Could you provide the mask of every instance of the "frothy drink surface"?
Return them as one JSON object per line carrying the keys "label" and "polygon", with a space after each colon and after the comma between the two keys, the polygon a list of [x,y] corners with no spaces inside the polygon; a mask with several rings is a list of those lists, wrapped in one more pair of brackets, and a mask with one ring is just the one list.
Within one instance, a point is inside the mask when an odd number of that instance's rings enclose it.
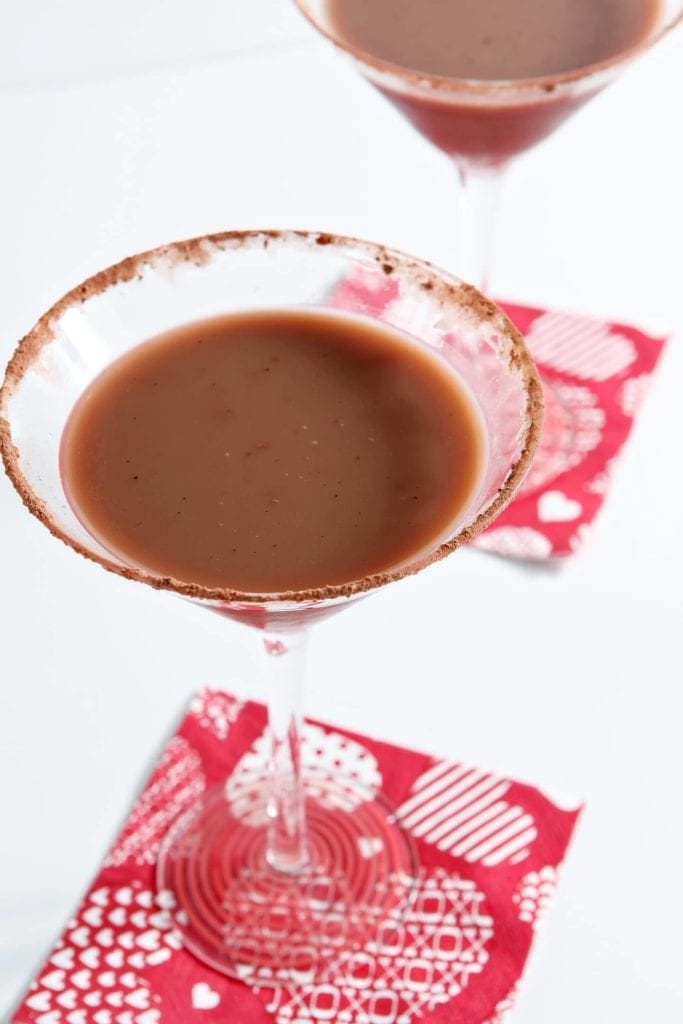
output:
{"label": "frothy drink surface", "polygon": [[478,412],[465,386],[436,357],[391,330],[364,319],[320,311],[288,310],[234,314],[184,326],[137,346],[103,371],[78,400],[62,438],[62,475],[68,499],[84,525],[105,547],[128,564],[184,582],[267,594],[344,583],[399,566],[440,540],[474,497],[481,476],[485,446]]}
{"label": "frothy drink surface", "polygon": [[335,34],[343,41],[377,57],[406,68],[445,77],[485,80],[526,78],[548,76],[576,69],[616,56],[645,38],[651,32],[661,7],[661,0],[327,0],[328,16]]}

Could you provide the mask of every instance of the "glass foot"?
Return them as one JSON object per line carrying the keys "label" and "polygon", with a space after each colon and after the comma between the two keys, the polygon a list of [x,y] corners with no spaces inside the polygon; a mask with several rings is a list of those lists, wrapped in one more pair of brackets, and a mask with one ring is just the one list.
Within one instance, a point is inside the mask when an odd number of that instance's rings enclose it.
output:
{"label": "glass foot", "polygon": [[187,950],[214,969],[252,984],[318,981],[339,956],[372,940],[384,920],[399,923],[412,898],[417,864],[413,843],[394,821],[387,803],[355,782],[312,771],[305,778],[307,825],[308,864],[295,874],[274,870],[266,860],[268,778],[260,773],[231,787],[231,781],[214,790],[175,823],[162,844],[157,871],[158,886],[175,894],[178,924]]}

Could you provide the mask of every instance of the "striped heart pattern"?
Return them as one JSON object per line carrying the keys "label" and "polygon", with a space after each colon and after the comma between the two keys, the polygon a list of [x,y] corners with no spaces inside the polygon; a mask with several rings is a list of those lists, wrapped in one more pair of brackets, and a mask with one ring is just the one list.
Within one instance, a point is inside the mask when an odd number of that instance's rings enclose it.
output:
{"label": "striped heart pattern", "polygon": [[[441,1024],[457,1018],[460,1024],[501,1024],[511,1005],[537,927],[550,902],[579,810],[557,807],[536,788],[456,761],[437,759],[313,721],[305,724],[304,761],[321,772],[350,775],[372,795],[382,791],[396,808],[396,819],[412,836],[421,862],[416,878],[395,877],[391,883],[411,896],[401,913],[390,912],[363,945],[338,955],[323,982],[310,983],[305,975],[275,986],[271,975],[255,973],[246,985],[211,971],[182,948],[182,915],[171,892],[155,887],[155,863],[161,834],[207,788],[226,781],[228,799],[242,799],[244,780],[266,757],[265,708],[206,688],[192,700],[187,716],[166,748],[98,876],[17,1009],[11,1024],[251,1024]],[[376,852],[370,839],[359,853],[371,860]]]}
{"label": "striped heart pattern", "polygon": [[637,353],[634,342],[614,327],[596,318],[548,311],[539,315],[533,322],[526,335],[527,342],[537,360],[544,366],[563,374],[583,380],[601,383],[626,370],[636,361]]}
{"label": "striped heart pattern", "polygon": [[495,867],[506,862],[519,863],[529,856],[531,846],[538,834],[533,815],[518,804],[511,804],[506,798],[511,786],[509,781],[474,768],[451,762],[439,762],[418,778],[412,788],[410,797],[396,810],[396,819],[414,836],[469,863],[480,862],[487,867]]}

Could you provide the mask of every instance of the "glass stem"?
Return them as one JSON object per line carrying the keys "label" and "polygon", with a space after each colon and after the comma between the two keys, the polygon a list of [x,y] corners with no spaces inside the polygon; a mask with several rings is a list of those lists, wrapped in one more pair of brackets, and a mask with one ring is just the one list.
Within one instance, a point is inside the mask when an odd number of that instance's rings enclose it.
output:
{"label": "glass stem", "polygon": [[293,873],[302,869],[308,861],[304,796],[301,759],[302,695],[307,634],[303,626],[284,632],[264,633],[262,638],[265,654],[265,668],[269,685],[268,715],[270,736],[268,817],[269,821],[266,858],[271,867],[282,872]]}
{"label": "glass stem", "polygon": [[458,246],[455,273],[464,280],[486,293],[489,285],[493,259],[499,200],[505,168],[505,164],[491,165],[471,163],[467,161],[455,161],[460,181],[457,216]]}

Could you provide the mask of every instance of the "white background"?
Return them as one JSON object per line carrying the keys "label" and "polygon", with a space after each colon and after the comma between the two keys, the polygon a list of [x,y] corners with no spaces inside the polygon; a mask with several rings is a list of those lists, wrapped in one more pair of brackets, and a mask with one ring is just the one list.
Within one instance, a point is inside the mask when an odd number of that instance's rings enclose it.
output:
{"label": "white background", "polygon": [[[561,569],[531,569],[467,551],[322,625],[313,639],[308,706],[310,714],[537,782],[552,793],[577,794],[588,801],[552,912],[537,944],[514,1019],[520,1024],[631,1024],[682,1019],[680,921],[683,916],[680,727],[682,550],[680,535],[683,355],[676,341],[667,352],[595,532],[582,554]],[[453,249],[455,177],[446,160],[430,148],[309,29],[288,0],[119,0],[114,4],[26,0],[0,7],[0,357],[3,361],[40,312],[83,276],[127,254],[175,238],[232,227],[290,226],[331,229],[381,240],[448,265]],[[0,675],[0,1014],[9,1012],[94,872],[154,757],[194,689],[208,682],[262,698],[251,634],[183,603],[110,576],[72,555],[26,514],[8,483],[0,480]],[[683,152],[680,126],[683,32],[643,60],[546,143],[517,162],[508,175],[494,283],[498,295],[681,329]]]}

